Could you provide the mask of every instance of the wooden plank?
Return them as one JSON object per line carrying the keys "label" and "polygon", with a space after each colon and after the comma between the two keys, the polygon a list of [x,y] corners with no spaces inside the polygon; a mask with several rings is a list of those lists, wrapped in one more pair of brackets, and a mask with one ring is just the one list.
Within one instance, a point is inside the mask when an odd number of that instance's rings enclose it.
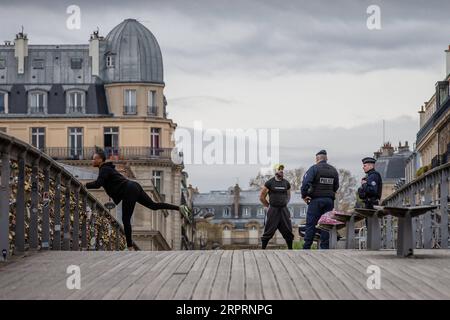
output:
{"label": "wooden plank", "polygon": [[108,256],[101,254],[92,254],[86,255],[80,252],[79,253],[67,252],[62,251],[57,253],[53,260],[54,266],[49,271],[49,273],[53,274],[42,286],[46,288],[42,292],[35,296],[35,299],[63,299],[76,291],[67,289],[66,283],[67,279],[70,275],[66,273],[67,267],[70,265],[76,265],[80,267],[81,281],[81,290],[89,281],[89,265],[99,260],[107,261],[115,257],[112,255]]}
{"label": "wooden plank", "polygon": [[102,300],[112,300],[119,299],[125,292],[130,286],[139,281],[139,280],[144,273],[161,259],[163,255],[161,254],[143,254],[142,258],[131,264],[127,267],[124,271],[127,275],[119,282],[113,287],[108,290],[102,298]]}
{"label": "wooden plank", "polygon": [[220,262],[218,266],[215,279],[213,285],[211,289],[211,299],[216,300],[222,300],[227,299],[231,273],[232,257],[233,251],[224,251],[221,257]]}
{"label": "wooden plank", "polygon": [[154,278],[144,289],[140,294],[138,298],[147,300],[156,298],[157,294],[169,279],[175,271],[183,262],[188,256],[188,252],[180,251],[176,252],[174,257],[163,270],[159,271]]}
{"label": "wooden plank", "polygon": [[[139,256],[131,252],[119,252],[116,254],[112,254],[113,258],[108,261],[101,264],[95,264],[97,268],[88,268],[87,273],[88,271],[88,281],[85,277],[84,286],[82,281],[81,291],[80,289],[66,297],[68,299],[98,299],[102,296],[100,293],[107,284],[107,280],[114,281],[113,279],[117,277],[118,272],[122,269],[126,267],[130,260]],[[110,268],[111,263],[114,267]]]}
{"label": "wooden plank", "polygon": [[172,275],[162,287],[156,295],[155,299],[162,300],[171,300],[177,291],[179,287],[188,274],[192,268],[199,256],[199,252],[191,252],[187,257],[175,271]]}
{"label": "wooden plank", "polygon": [[[288,300],[294,299],[297,300],[301,298],[294,284],[293,280],[284,266],[281,262],[278,255],[275,254],[276,251],[269,250],[265,250],[264,252],[274,274],[279,288],[283,288],[280,291],[283,299]],[[282,252],[286,254],[286,251]]]}
{"label": "wooden plank", "polygon": [[[387,292],[383,290],[372,290],[367,288],[367,280],[369,275],[366,272],[367,267],[364,267],[358,263],[355,259],[346,259],[342,257],[342,253],[334,254],[333,259],[346,274],[348,274],[349,278],[356,282],[374,299],[387,300],[391,300],[396,298]],[[371,299],[368,296],[367,299]]]}
{"label": "wooden plank", "polygon": [[257,269],[256,259],[253,251],[244,251],[245,277],[246,288],[245,292],[246,298],[250,300],[259,300],[263,299],[261,280],[258,268]]}
{"label": "wooden plank", "polygon": [[316,271],[314,266],[310,263],[304,253],[306,250],[299,252],[288,251],[286,254],[293,262],[297,267],[300,270],[298,271],[303,273],[305,278],[307,279],[316,294],[320,299],[327,300],[333,300],[338,298],[330,288],[320,274]]}
{"label": "wooden plank", "polygon": [[194,291],[200,279],[203,275],[209,256],[210,256],[208,252],[201,252],[198,258],[195,262],[190,271],[188,275],[187,275],[179,286],[173,298],[177,300],[187,300],[191,299]]}
{"label": "wooden plank", "polygon": [[355,299],[356,297],[345,285],[345,284],[332,273],[329,268],[325,267],[321,262],[318,256],[321,254],[320,250],[316,252],[306,251],[304,257],[310,261],[312,265],[314,265],[316,271],[320,274],[321,278],[325,281],[330,290],[332,290],[336,296],[342,299],[348,300],[349,299]]}
{"label": "wooden plank", "polygon": [[[21,294],[25,298],[33,298],[34,299],[47,296],[53,293],[53,290],[47,290],[50,288],[56,283],[65,290],[68,291],[66,287],[66,280],[69,275],[66,272],[67,266],[77,263],[79,264],[80,260],[73,258],[74,262],[64,263],[67,259],[61,258],[61,252],[53,252],[52,254],[48,253],[46,259],[36,258],[42,254],[39,253],[34,256],[32,261],[33,263],[32,267],[27,270],[24,270],[25,275],[17,285],[17,294]],[[85,261],[86,259],[81,260]]]}
{"label": "wooden plank", "polygon": [[214,281],[220,261],[222,255],[225,251],[215,251],[211,251],[209,252],[205,251],[205,254],[209,254],[208,262],[200,279],[194,291],[192,299],[198,300],[196,299],[205,300],[210,298],[210,294]]}
{"label": "wooden plank", "polygon": [[[380,267],[381,273],[381,290],[393,295],[399,299],[420,299],[420,295],[416,295],[415,289],[413,289],[408,285],[402,285],[403,280],[399,279],[396,275],[382,265],[381,261],[375,262],[369,258],[372,257],[370,256],[383,254],[383,251],[375,252],[358,252],[357,257],[355,259],[351,256],[355,254],[355,253],[344,251],[341,252],[346,258],[354,259],[355,263],[359,263],[363,265],[366,269],[370,266],[373,265]],[[390,254],[395,254],[392,250]]]}
{"label": "wooden plank", "polygon": [[390,274],[395,274],[398,278],[402,280],[402,285],[408,286],[409,290],[413,290],[418,291],[419,299],[438,299],[442,298],[442,296],[437,289],[432,286],[426,281],[424,281],[423,277],[419,276],[414,272],[411,271],[409,266],[410,262],[409,259],[395,258],[395,265],[393,262],[392,258],[385,258],[382,263],[384,269],[389,270]]}
{"label": "wooden plank", "polygon": [[274,275],[266,256],[262,250],[257,250],[259,251],[254,251],[257,264],[259,272],[262,285],[262,288],[264,299],[273,300],[278,300],[282,297],[277,283]]}
{"label": "wooden plank", "polygon": [[299,295],[299,299],[303,299],[307,300],[318,299],[319,297],[315,291],[313,287],[309,281],[305,276],[301,269],[300,271],[287,254],[286,252],[276,251],[274,252],[279,258],[292,280],[292,281],[296,288]]}
{"label": "wooden plank", "polygon": [[320,251],[313,256],[317,264],[321,264],[324,268],[330,271],[330,274],[342,284],[342,288],[345,288],[346,291],[340,294],[346,299],[363,299],[367,300],[375,298],[365,290],[366,286],[366,281],[359,283],[354,281],[354,276],[348,275],[345,271],[342,264],[336,257],[340,254],[334,250],[331,250],[326,252]]}
{"label": "wooden plank", "polygon": [[[438,250],[417,250],[415,258],[405,259],[396,257],[393,250],[375,252],[352,250],[309,251],[267,250],[246,251],[178,251],[156,252],[75,252],[49,251],[37,253],[0,266],[0,299],[137,299],[210,299],[214,297],[222,299],[334,299],[338,296],[353,299],[450,299],[450,251]],[[66,285],[66,267],[72,264],[80,266],[82,290],[67,290]],[[382,285],[381,290],[370,290],[366,288],[366,281],[369,275],[365,272],[369,265],[378,265],[381,269]]]}
{"label": "wooden plank", "polygon": [[230,283],[228,293],[228,299],[233,300],[241,300],[245,299],[245,270],[243,252],[242,250],[233,250],[232,261],[230,280]]}
{"label": "wooden plank", "polygon": [[165,268],[175,257],[176,253],[172,251],[165,251],[161,256],[155,264],[150,265],[145,269],[140,277],[136,279],[137,280],[123,292],[119,299],[124,300],[128,300],[137,299],[141,293],[147,286],[156,276],[159,272]]}

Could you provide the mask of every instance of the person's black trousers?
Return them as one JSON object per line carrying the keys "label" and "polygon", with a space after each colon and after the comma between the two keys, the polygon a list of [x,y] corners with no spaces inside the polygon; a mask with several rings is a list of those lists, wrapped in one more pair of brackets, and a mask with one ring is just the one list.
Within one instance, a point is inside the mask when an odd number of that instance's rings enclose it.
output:
{"label": "person's black trousers", "polygon": [[143,189],[141,185],[134,181],[129,181],[127,184],[122,201],[122,220],[124,228],[127,243],[127,247],[132,247],[132,233],[131,220],[136,202],[152,210],[166,209],[169,210],[179,210],[179,206],[174,205],[165,203],[157,203],[153,201]]}
{"label": "person's black trousers", "polygon": [[292,232],[292,225],[290,217],[290,213],[287,207],[274,207],[270,206],[267,212],[267,216],[265,225],[264,232],[261,238],[262,244],[262,248],[265,249],[268,243],[275,233],[277,229],[280,231],[287,244],[289,249],[292,249],[292,244],[294,236]]}
{"label": "person's black trousers", "polygon": [[[321,198],[313,198],[308,206],[306,221],[306,226],[303,249],[310,249],[312,245],[315,233],[316,233],[316,226],[321,216],[325,213],[332,210],[334,206],[334,200],[330,198]],[[324,230],[320,230],[320,249],[329,249],[329,232]]]}

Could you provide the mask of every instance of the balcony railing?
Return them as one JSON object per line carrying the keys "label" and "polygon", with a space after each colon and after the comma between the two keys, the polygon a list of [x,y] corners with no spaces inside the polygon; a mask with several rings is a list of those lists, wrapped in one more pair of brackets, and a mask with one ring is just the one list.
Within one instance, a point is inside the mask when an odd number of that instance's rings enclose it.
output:
{"label": "balcony railing", "polygon": [[124,115],[133,115],[137,114],[137,106],[124,106]]}
{"label": "balcony railing", "polygon": [[33,106],[29,108],[31,114],[35,114],[44,113],[44,107],[42,106]]}
{"label": "balcony railing", "polygon": [[70,106],[69,109],[69,113],[82,113],[84,112],[84,108],[81,106]]}
{"label": "balcony railing", "polygon": [[[108,159],[119,160],[134,160],[157,159],[171,159],[172,148],[163,148],[141,147],[104,147],[103,149]],[[56,160],[91,160],[96,148],[94,147],[74,148],[66,147],[47,147],[42,150],[52,158]]]}
{"label": "balcony railing", "polygon": [[158,116],[158,107],[156,106],[148,106],[148,115],[151,116],[155,117]]}

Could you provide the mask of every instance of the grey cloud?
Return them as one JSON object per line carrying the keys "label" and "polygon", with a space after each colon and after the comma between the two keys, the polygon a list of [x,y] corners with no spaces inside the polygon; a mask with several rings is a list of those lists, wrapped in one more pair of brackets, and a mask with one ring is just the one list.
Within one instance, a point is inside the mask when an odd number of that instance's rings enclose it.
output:
{"label": "grey cloud", "polygon": [[[322,149],[327,149],[330,163],[337,167],[349,170],[357,177],[362,177],[361,161],[363,157],[370,156],[382,146],[382,124],[377,122],[348,128],[325,127],[317,128],[293,128],[280,130],[280,161],[290,168],[302,167],[307,168],[313,164],[316,152]],[[237,178],[243,187],[247,187],[249,180],[257,174],[261,166],[255,165],[187,165],[186,169],[190,176],[190,183],[199,187],[202,192],[214,189],[225,189],[234,184]],[[397,146],[400,141],[404,144],[407,140],[412,149],[415,140],[415,135],[418,129],[417,120],[410,117],[400,117],[386,122],[386,140]]]}
{"label": "grey cloud", "polygon": [[[55,41],[63,38],[64,42],[70,42],[74,38],[86,41],[90,31],[100,24],[101,30],[108,30],[124,18],[131,16],[138,18],[154,32],[160,42],[168,69],[178,69],[185,72],[208,73],[224,70],[251,71],[264,74],[271,73],[329,71],[365,72],[377,69],[400,68],[421,68],[439,65],[449,40],[450,21],[448,15],[450,5],[449,1],[376,1],[381,8],[382,30],[370,32],[366,27],[366,8],[374,1],[206,1],[126,1],[80,1],[76,3],[82,7],[83,31],[75,33],[55,28],[45,16],[55,16],[55,12],[61,12],[57,21],[64,23],[65,8],[73,1],[34,1],[2,2],[2,16],[8,17],[8,11],[24,6],[30,18],[22,22],[31,26],[31,39],[53,35]],[[3,38],[11,38],[18,26],[13,29],[8,24],[0,33]],[[40,13],[33,16],[33,8]],[[191,46],[188,39],[193,39]],[[189,44],[180,46],[185,41]]]}

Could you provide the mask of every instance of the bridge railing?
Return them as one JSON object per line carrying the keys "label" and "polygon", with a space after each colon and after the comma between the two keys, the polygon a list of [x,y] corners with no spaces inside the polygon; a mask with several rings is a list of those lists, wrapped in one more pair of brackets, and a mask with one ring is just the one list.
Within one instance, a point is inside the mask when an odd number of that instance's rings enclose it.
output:
{"label": "bridge railing", "polygon": [[29,250],[120,250],[126,247],[125,235],[122,226],[96,198],[71,174],[48,155],[22,141],[0,132],[1,183],[0,188],[0,260],[6,260],[11,254],[19,254]]}
{"label": "bridge railing", "polygon": [[[450,163],[446,163],[431,170],[405,185],[389,196],[383,201],[382,205],[391,206],[407,206],[430,205],[438,205],[437,210],[432,211],[413,219],[413,231],[414,241],[416,248],[443,248],[447,249],[449,246],[449,187]],[[396,224],[398,219],[388,216],[383,218],[382,229],[383,235],[382,240],[384,248],[396,248],[395,242],[397,229]]]}

